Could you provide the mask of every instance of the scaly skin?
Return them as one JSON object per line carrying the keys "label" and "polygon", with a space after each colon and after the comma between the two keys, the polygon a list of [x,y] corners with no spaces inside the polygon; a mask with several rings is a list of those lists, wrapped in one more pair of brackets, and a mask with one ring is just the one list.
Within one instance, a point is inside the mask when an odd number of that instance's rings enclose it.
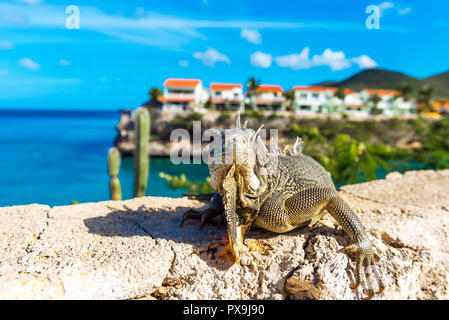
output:
{"label": "scaly skin", "polygon": [[[359,218],[343,200],[339,198],[330,174],[318,163],[310,157],[302,154],[300,144],[296,143],[293,152],[281,152],[277,148],[270,152],[252,129],[240,128],[240,120],[238,117],[236,128],[226,131],[218,130],[218,135],[223,138],[223,152],[233,159],[232,163],[210,163],[211,183],[217,191],[210,206],[203,212],[192,209],[185,213],[182,223],[189,218],[201,219],[203,224],[207,222],[220,223],[224,214],[228,227],[228,233],[235,260],[239,262],[240,252],[245,232],[253,225],[277,233],[283,233],[308,224],[313,220],[321,218],[327,211],[342,227],[349,238],[351,244],[339,251],[355,257],[356,267],[355,284],[350,287],[354,289],[361,284],[364,274],[367,283],[368,295],[365,299],[369,299],[383,291],[384,285],[378,274],[375,264],[378,260],[368,236]],[[367,267],[371,267],[378,281],[379,290],[375,293],[367,272]]]}

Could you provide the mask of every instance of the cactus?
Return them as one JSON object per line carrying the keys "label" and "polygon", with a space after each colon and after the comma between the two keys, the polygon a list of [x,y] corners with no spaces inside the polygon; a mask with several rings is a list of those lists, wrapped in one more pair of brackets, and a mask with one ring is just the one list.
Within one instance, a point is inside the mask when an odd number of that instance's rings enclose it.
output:
{"label": "cactus", "polygon": [[135,140],[134,165],[134,197],[140,197],[145,196],[146,192],[147,183],[149,170],[149,144],[150,122],[150,116],[148,110],[143,107],[137,108],[136,117]]}
{"label": "cactus", "polygon": [[122,195],[120,181],[118,178],[118,174],[120,169],[120,153],[118,149],[114,147],[109,149],[108,156],[108,170],[110,177],[110,195],[112,200],[122,200]]}

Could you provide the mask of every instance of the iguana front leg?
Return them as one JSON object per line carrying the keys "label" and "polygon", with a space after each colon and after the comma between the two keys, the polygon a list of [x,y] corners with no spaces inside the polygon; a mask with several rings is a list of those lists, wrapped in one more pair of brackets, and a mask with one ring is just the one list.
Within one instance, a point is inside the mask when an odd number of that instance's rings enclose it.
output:
{"label": "iguana front leg", "polygon": [[[384,284],[378,273],[375,263],[379,261],[379,257],[374,251],[370,240],[369,239],[359,218],[342,199],[336,196],[329,201],[326,208],[331,215],[335,218],[349,237],[351,242],[351,244],[340,251],[348,255],[355,254],[356,266],[356,283],[351,287],[354,289],[360,285],[363,275],[363,270],[365,270],[365,276],[368,286],[368,296],[364,299],[371,299],[376,294],[380,294],[384,289]],[[375,293],[367,272],[367,267],[371,267],[377,279],[379,288]]]}
{"label": "iguana front leg", "polygon": [[[383,292],[384,285],[374,264],[378,258],[374,252],[370,241],[359,218],[342,199],[338,197],[337,193],[334,189],[326,188],[314,187],[292,195],[284,192],[279,192],[265,202],[261,208],[255,223],[256,225],[274,232],[286,232],[295,228],[303,226],[307,224],[317,216],[321,216],[321,213],[325,208],[341,226],[350,239],[351,244],[340,251],[349,255],[354,253],[356,262],[356,283],[351,287],[354,289],[360,285],[364,272],[368,288],[368,295],[365,299],[371,299],[374,295]],[[375,292],[370,282],[367,270],[370,266],[378,280],[379,290]]]}
{"label": "iguana front leg", "polygon": [[206,209],[200,210],[194,209],[190,209],[184,213],[180,226],[181,228],[186,220],[191,219],[201,220],[200,228],[206,223],[214,224],[218,226],[223,219],[224,209],[221,196],[216,192],[210,204]]}

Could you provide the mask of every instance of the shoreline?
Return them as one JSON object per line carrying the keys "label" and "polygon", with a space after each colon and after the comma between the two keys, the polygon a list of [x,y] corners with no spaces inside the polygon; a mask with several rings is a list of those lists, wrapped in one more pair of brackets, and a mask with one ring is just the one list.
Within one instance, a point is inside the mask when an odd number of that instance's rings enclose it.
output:
{"label": "shoreline", "polygon": [[[263,122],[265,129],[279,129],[279,141],[286,142],[297,138],[288,129],[292,124],[300,123],[302,121],[318,121],[354,123],[391,121],[393,119],[404,121],[409,121],[417,119],[418,115],[407,115],[392,117],[381,115],[375,115],[367,117],[350,116],[346,118],[338,114],[334,114],[330,115],[326,114],[304,115],[286,111],[278,112],[257,112],[255,117],[251,112],[246,113],[242,113],[242,121],[249,120],[248,127],[258,128]],[[186,129],[191,133],[192,127],[192,120],[188,119],[198,112],[190,111],[180,114],[169,113],[158,110],[156,111],[151,111],[151,131],[153,140],[150,139],[149,156],[154,157],[169,157],[171,148],[177,143],[169,140],[171,131],[178,128]],[[123,112],[120,119],[116,127],[117,135],[114,141],[113,146],[117,147],[123,156],[132,156],[135,147],[133,140],[134,121],[133,116]],[[238,112],[228,112],[208,111],[201,115],[201,129],[204,130],[211,128],[229,128],[233,126],[235,117]],[[191,142],[189,146],[183,146],[191,151],[193,145]],[[412,145],[408,147],[407,143],[403,143],[403,148],[416,147]],[[210,142],[203,142],[202,146],[206,145]]]}

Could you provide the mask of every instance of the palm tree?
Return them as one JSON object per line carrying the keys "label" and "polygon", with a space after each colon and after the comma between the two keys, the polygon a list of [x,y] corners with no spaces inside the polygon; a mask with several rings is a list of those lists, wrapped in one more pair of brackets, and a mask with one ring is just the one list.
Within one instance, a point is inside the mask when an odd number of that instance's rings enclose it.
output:
{"label": "palm tree", "polygon": [[346,96],[344,88],[340,88],[342,87],[338,88],[338,89],[335,94],[335,96],[343,101],[344,104],[345,95]]}
{"label": "palm tree", "polygon": [[371,96],[370,97],[368,101],[372,102],[373,104],[373,109],[371,110],[371,114],[377,114],[381,113],[378,111],[380,111],[377,107],[378,103],[382,100],[380,96],[376,93]]}
{"label": "palm tree", "polygon": [[162,96],[163,96],[163,92],[157,87],[153,87],[149,92],[148,94],[150,98],[150,100],[143,105],[148,109],[148,111],[155,109],[161,108],[162,104],[162,102],[157,99]]}
{"label": "palm tree", "polygon": [[400,91],[400,95],[403,97],[404,101],[406,101],[410,100],[413,89],[410,83],[404,82],[401,86],[399,90]]}
{"label": "palm tree", "polygon": [[154,87],[150,90],[149,95],[152,100],[157,100],[157,98],[163,95],[163,93],[160,88],[156,87]]}
{"label": "palm tree", "polygon": [[335,97],[336,97],[342,101],[342,104],[339,106],[336,107],[343,112],[344,112],[346,108],[345,103],[344,101],[346,96],[345,89],[340,87],[335,93]]}
{"label": "palm tree", "polygon": [[295,102],[295,92],[292,88],[284,93],[284,97],[285,97],[288,103],[288,107],[290,110],[294,110]]}
{"label": "palm tree", "polygon": [[422,105],[423,106],[425,111],[430,111],[432,110],[433,96],[433,87],[430,86],[426,84],[427,85],[423,85],[419,91],[418,96],[418,103]]}
{"label": "palm tree", "polygon": [[248,89],[247,94],[250,99],[250,104],[252,109],[254,110],[256,109],[255,98],[257,95],[257,91],[259,87],[260,84],[260,80],[257,80],[253,77],[251,77],[246,84]]}

